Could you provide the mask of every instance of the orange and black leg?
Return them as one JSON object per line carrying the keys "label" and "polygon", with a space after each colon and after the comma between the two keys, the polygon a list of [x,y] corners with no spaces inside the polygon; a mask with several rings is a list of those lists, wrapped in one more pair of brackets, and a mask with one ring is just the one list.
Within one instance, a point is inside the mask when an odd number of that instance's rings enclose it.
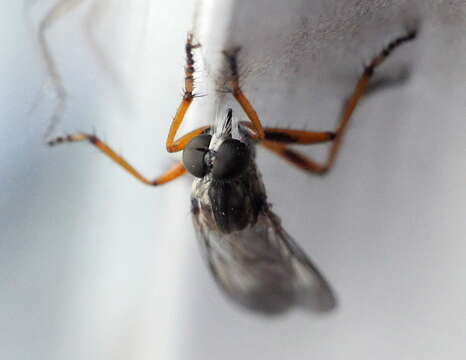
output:
{"label": "orange and black leg", "polygon": [[172,122],[166,141],[166,147],[168,152],[177,152],[183,150],[184,148],[191,138],[203,132],[203,130],[196,130],[186,135],[179,139],[175,140],[176,133],[181,125],[187,111],[192,102],[195,97],[194,90],[194,74],[195,70],[194,65],[193,49],[200,47],[200,44],[194,44],[192,34],[189,34],[185,48],[186,54],[185,79],[185,87],[182,101]]}
{"label": "orange and black leg", "polygon": [[145,184],[155,186],[167,183],[177,178],[186,173],[186,170],[181,162],[178,163],[172,168],[162,175],[152,180],[148,179],[142,175],[122,157],[119,155],[112,149],[98,138],[97,136],[88,134],[76,134],[55,138],[47,143],[51,146],[63,143],[80,142],[87,141],[101,151],[112,160],[137,179]]}
{"label": "orange and black leg", "polygon": [[[59,144],[77,142],[87,141],[101,151],[108,157],[137,179],[145,184],[154,186],[164,184],[176,179],[186,173],[186,170],[181,162],[178,163],[172,168],[162,175],[152,180],[148,179],[142,175],[130,164],[122,157],[115,152],[112,148],[100,140],[97,136],[83,133],[54,138],[47,143],[51,146]],[[185,144],[192,138],[202,133],[210,127],[204,126],[188,133],[181,137],[177,142],[177,144],[182,144],[184,149]]]}
{"label": "orange and black leg", "polygon": [[[186,112],[195,96],[193,93],[194,89],[194,81],[193,77],[194,71],[194,62],[192,50],[200,46],[199,44],[193,44],[192,35],[188,35],[186,46],[187,63],[185,69],[185,90],[183,98],[176,115],[171,125],[167,140],[167,151],[173,152],[182,150],[189,141],[195,136],[200,134],[210,127],[206,126],[202,127],[188,133],[176,140],[174,140],[177,131],[182,122]],[[154,186],[167,183],[177,178],[186,173],[186,170],[181,162],[177,164],[171,169],[162,175],[152,180],[147,178],[142,175],[130,164],[125,159],[119,155],[109,146],[100,140],[97,136],[83,133],[54,138],[47,143],[52,146],[57,144],[64,143],[87,141],[100,150],[113,161],[119,165],[134,177],[145,184]]]}
{"label": "orange and black leg", "polygon": [[308,144],[322,142],[324,141],[311,142],[309,138],[313,139],[320,136],[325,137],[324,133],[316,133],[303,131],[301,132],[293,130],[281,129],[270,129],[273,133],[268,135],[268,128],[265,132],[265,140],[261,142],[263,146],[289,161],[300,168],[314,173],[323,174],[330,170],[334,164],[350,119],[357,105],[367,89],[370,80],[376,69],[397,47],[406,42],[415,39],[416,35],[416,31],[411,31],[403,36],[397,38],[388,44],[366,67],[344,107],[339,123],[334,133],[327,133],[329,137],[333,136],[333,141],[330,147],[326,161],[321,164],[302,154],[289,148],[286,144]]}
{"label": "orange and black leg", "polygon": [[[264,128],[264,138],[260,139],[255,133],[250,136],[254,139],[257,140],[289,144],[298,144],[305,145],[321,143],[330,141],[334,139],[336,135],[334,132],[326,131],[312,131],[298,130],[279,128],[268,128]],[[252,130],[254,130],[251,123],[242,121],[241,124],[248,127]]]}
{"label": "orange and black leg", "polygon": [[258,139],[264,139],[265,135],[264,130],[261,123],[257,113],[243,92],[240,87],[237,60],[237,54],[241,48],[237,48],[231,51],[225,51],[223,52],[227,59],[230,68],[231,74],[230,84],[232,93],[235,98],[238,102],[252,123],[252,127]]}

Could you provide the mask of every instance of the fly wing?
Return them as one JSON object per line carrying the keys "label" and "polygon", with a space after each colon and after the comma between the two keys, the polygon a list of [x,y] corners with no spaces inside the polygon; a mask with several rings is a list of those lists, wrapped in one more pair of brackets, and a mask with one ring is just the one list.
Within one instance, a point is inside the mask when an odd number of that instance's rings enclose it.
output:
{"label": "fly wing", "polygon": [[322,274],[312,262],[306,254],[286,231],[282,227],[279,218],[273,213],[269,211],[268,214],[270,220],[273,224],[274,230],[276,235],[287,249],[293,265],[295,275],[294,279],[296,296],[296,303],[312,311],[320,312],[331,311],[337,306],[337,301],[336,296],[331,286]]}
{"label": "fly wing", "polygon": [[194,215],[194,222],[199,240],[210,269],[216,281],[226,294],[233,300],[249,309],[270,314],[283,312],[294,305],[301,305],[310,310],[317,311],[328,311],[334,308],[336,304],[336,299],[328,283],[305,254],[281,226],[280,221],[276,215],[270,211],[260,213],[255,224],[240,231],[225,234],[214,231],[200,221],[198,217]]}

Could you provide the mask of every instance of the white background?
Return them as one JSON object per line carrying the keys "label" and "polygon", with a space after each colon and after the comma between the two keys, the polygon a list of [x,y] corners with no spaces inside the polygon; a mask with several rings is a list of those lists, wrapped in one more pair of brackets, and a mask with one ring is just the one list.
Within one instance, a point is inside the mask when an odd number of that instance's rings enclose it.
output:
{"label": "white background", "polygon": [[[380,69],[379,78],[395,77],[409,69],[409,78],[403,85],[381,91],[367,98],[356,111],[342,153],[334,170],[323,179],[306,175],[261,150],[258,159],[274,209],[281,217],[284,225],[328,277],[338,293],[340,304],[336,312],[320,317],[295,310],[279,318],[263,318],[236,308],[219,293],[200,257],[189,219],[189,176],[157,190],[141,185],[87,145],[79,144],[48,149],[41,139],[56,101],[36,44],[38,23],[53,3],[0,3],[3,27],[1,56],[0,207],[0,358],[5,359],[269,359],[292,358],[340,359],[463,359],[466,354],[466,246],[464,240],[466,232],[466,3],[462,1],[299,1],[209,2],[202,2],[193,21],[194,6],[183,2],[133,2],[85,1],[55,22],[47,35],[68,95],[67,111],[57,133],[94,130],[148,176],[158,175],[176,159],[163,151],[166,133],[181,96],[186,32],[193,26],[203,46],[199,67],[199,89],[208,96],[198,99],[187,120],[191,125],[210,121],[212,112],[223,109],[214,92],[221,50],[239,44],[244,89],[266,125],[320,130],[333,130],[342,104],[369,59],[413,22],[420,27],[419,39],[400,48]],[[321,157],[323,148],[308,152]]]}

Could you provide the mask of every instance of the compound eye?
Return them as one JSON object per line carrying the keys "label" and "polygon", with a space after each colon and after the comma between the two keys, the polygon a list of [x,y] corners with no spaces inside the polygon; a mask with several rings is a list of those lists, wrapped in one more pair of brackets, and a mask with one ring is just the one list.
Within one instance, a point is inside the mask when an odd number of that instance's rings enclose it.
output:
{"label": "compound eye", "polygon": [[211,135],[206,134],[202,134],[193,138],[186,146],[183,152],[183,163],[188,172],[194,176],[200,178],[204,177],[206,174],[208,169],[204,158],[209,149],[209,145],[211,140]]}
{"label": "compound eye", "polygon": [[240,141],[235,139],[226,139],[220,146],[216,153],[212,171],[213,177],[220,179],[228,179],[233,178],[241,174],[247,167],[249,163],[250,153],[248,147]]}

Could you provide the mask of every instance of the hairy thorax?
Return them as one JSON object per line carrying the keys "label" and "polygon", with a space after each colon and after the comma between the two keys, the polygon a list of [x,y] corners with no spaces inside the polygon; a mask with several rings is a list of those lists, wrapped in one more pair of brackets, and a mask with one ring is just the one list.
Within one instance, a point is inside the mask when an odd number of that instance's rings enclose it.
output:
{"label": "hairy thorax", "polygon": [[213,179],[209,176],[201,179],[196,179],[193,184],[192,195],[191,199],[193,216],[197,216],[198,220],[213,231],[226,234],[243,229],[248,226],[252,226],[256,223],[258,215],[261,211],[267,208],[266,196],[264,186],[255,166],[251,164],[250,168],[241,176],[232,180],[217,180]]}

